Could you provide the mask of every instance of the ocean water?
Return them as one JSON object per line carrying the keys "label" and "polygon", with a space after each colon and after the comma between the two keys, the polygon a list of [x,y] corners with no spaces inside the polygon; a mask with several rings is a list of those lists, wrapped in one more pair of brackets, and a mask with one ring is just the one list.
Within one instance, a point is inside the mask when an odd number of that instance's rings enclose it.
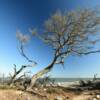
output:
{"label": "ocean water", "polygon": [[93,78],[51,78],[51,80],[54,80],[56,82],[74,82],[82,80],[93,80]]}

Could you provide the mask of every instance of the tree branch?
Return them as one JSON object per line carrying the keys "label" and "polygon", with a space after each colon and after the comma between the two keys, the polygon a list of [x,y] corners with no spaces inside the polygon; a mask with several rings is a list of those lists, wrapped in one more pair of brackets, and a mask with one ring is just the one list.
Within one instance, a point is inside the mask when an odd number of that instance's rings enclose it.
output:
{"label": "tree branch", "polygon": [[92,53],[96,53],[100,52],[100,50],[97,50],[85,52],[80,52],[73,50],[72,51],[80,55],[87,55]]}
{"label": "tree branch", "polygon": [[21,45],[19,49],[20,54],[29,62],[34,63],[34,66],[37,65],[37,62],[34,61],[28,58],[24,52],[24,48],[22,42]]}

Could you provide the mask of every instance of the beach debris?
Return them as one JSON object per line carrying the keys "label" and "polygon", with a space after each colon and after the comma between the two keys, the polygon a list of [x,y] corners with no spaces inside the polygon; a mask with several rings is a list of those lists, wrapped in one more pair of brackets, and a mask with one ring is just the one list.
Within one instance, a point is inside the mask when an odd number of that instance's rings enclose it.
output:
{"label": "beach debris", "polygon": [[27,100],[30,100],[30,97],[27,97]]}
{"label": "beach debris", "polygon": [[57,100],[63,100],[63,98],[59,96],[58,96],[54,99]]}
{"label": "beach debris", "polygon": [[95,96],[98,98],[100,98],[100,95],[99,94]]}
{"label": "beach debris", "polygon": [[36,91],[39,89],[35,88]]}
{"label": "beach debris", "polygon": [[89,95],[91,93],[86,92],[82,93],[85,95]]}
{"label": "beach debris", "polygon": [[48,89],[45,88],[42,90],[46,91]]}
{"label": "beach debris", "polygon": [[94,97],[92,100],[96,100],[98,99]]}
{"label": "beach debris", "polygon": [[57,86],[61,86],[61,83],[59,82],[58,81]]}
{"label": "beach debris", "polygon": [[64,100],[69,100],[69,99],[68,95]]}

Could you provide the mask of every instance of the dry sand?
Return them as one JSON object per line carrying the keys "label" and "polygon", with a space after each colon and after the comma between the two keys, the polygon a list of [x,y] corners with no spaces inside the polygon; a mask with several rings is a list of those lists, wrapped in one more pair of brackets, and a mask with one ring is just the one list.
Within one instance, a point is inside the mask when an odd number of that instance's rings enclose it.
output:
{"label": "dry sand", "polygon": [[[21,91],[17,90],[8,89],[6,90],[0,90],[0,100],[55,100],[55,97],[59,97],[64,98],[61,100],[93,100],[92,97],[93,99],[94,95],[90,95],[91,90],[90,92],[85,92],[80,94],[76,94],[72,92],[61,93],[57,94],[53,93],[49,94],[48,93],[44,94],[49,98],[47,99],[48,98],[44,98],[34,95]],[[100,100],[100,99],[96,99],[99,100]]]}
{"label": "dry sand", "polygon": [[32,95],[28,93],[22,92],[24,91],[12,90],[0,90],[0,100],[43,100],[38,97],[33,95]]}

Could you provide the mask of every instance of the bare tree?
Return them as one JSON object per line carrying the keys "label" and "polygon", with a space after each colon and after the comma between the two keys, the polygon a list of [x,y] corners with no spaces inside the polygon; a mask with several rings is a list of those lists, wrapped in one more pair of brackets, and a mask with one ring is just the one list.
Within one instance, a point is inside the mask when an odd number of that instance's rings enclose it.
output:
{"label": "bare tree", "polygon": [[24,78],[26,74],[25,73],[18,77],[19,74],[25,69],[29,67],[32,67],[36,65],[37,63],[29,58],[24,52],[24,46],[26,42],[29,42],[27,41],[31,38],[27,35],[24,35],[19,32],[17,32],[17,38],[18,38],[20,42],[20,47],[19,45],[18,49],[20,53],[28,62],[28,63],[32,63],[31,64],[23,65],[17,70],[17,68],[15,64],[14,65],[14,72],[12,76],[10,72],[10,79],[11,77],[9,84],[11,85],[16,82],[18,81],[16,80],[20,80],[23,76]]}
{"label": "bare tree", "polygon": [[[31,82],[30,85],[31,89],[33,87],[37,79],[41,77],[43,75],[49,72],[54,66],[54,65],[58,64],[62,64],[63,66],[64,62],[65,58],[66,58],[70,55],[74,55],[78,56],[92,54],[90,53],[95,53],[100,52],[100,48],[98,45],[98,44],[100,40],[100,35],[99,31],[100,25],[100,15],[98,11],[93,9],[84,9],[82,10],[72,11],[64,14],[59,11],[57,12],[53,15],[46,21],[45,20],[44,27],[44,32],[40,35],[41,34],[36,34],[39,38],[43,40],[43,42],[47,44],[54,50],[53,59],[49,65],[42,70],[36,74],[32,76]],[[27,40],[25,37],[21,40]],[[24,56],[22,52],[22,54],[26,59],[28,58]],[[32,33],[37,33],[33,31]]]}
{"label": "bare tree", "polygon": [[[28,73],[28,72],[24,72],[23,74],[19,75],[23,70],[26,69],[27,67],[30,67],[30,65],[29,66],[28,65],[23,65],[17,70],[16,65],[14,64],[14,73],[12,74],[11,73],[8,74],[10,75],[10,81],[9,81],[9,85],[14,85],[15,84],[15,82],[19,81],[21,78],[25,78],[26,77],[26,73]],[[19,75],[19,76],[18,75]]]}
{"label": "bare tree", "polygon": [[49,45],[54,51],[53,59],[51,63],[49,65],[39,72],[32,77],[30,86],[33,87],[36,80],[43,75],[49,72],[54,66],[54,65],[58,64],[62,64],[63,65],[65,58],[66,58],[70,55],[79,55],[77,56],[86,55],[88,54],[100,52],[100,47],[98,46],[97,46],[100,40],[100,35],[99,31],[100,25],[100,15],[98,11],[97,10],[85,9],[83,10],[73,11],[66,14],[61,13],[60,11],[57,12],[46,21],[45,20],[44,27],[44,32],[42,35],[38,34],[38,35],[44,42],[45,43]]}

